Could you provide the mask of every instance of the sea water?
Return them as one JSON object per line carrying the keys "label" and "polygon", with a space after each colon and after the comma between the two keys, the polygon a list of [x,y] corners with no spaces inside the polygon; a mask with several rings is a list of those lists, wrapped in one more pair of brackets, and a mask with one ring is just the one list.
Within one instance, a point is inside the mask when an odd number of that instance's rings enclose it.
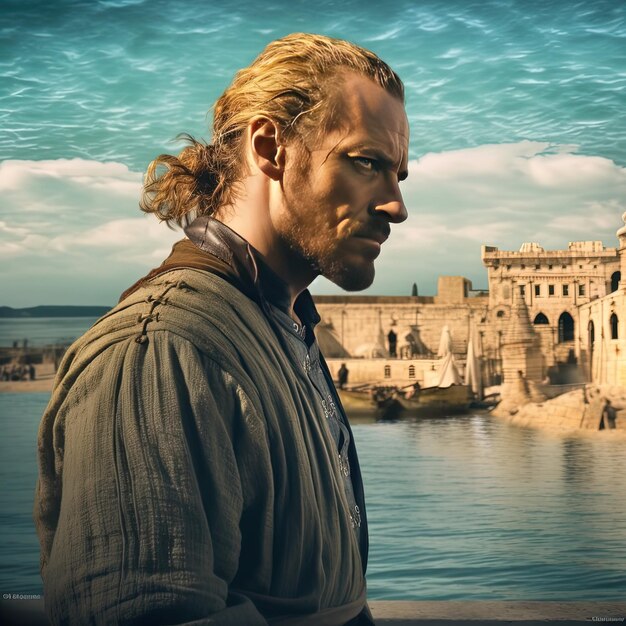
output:
{"label": "sea water", "polygon": [[480,145],[535,140],[577,146],[582,154],[603,156],[623,165],[626,161],[624,44],[626,37],[626,3],[607,0],[529,2],[525,0],[400,0],[377,2],[320,0],[316,3],[272,0],[259,5],[255,0],[170,2],[165,0],[4,0],[0,48],[0,113],[5,132],[0,134],[0,159],[82,159],[121,163],[140,173],[159,151],[177,150],[169,142],[182,131],[209,138],[206,112],[239,69],[251,61],[269,41],[293,32],[315,32],[354,41],[379,53],[404,78],[411,131],[410,157]]}
{"label": "sea water", "polygon": [[17,347],[23,347],[25,339],[28,347],[38,347],[56,344],[68,344],[89,329],[98,318],[94,317],[71,317],[49,318],[25,317],[23,318],[0,318],[0,347],[10,347],[17,343]]}
{"label": "sea water", "polygon": [[[613,439],[608,431],[593,438],[561,437],[512,426],[485,414],[384,424],[356,424],[354,430],[364,477],[370,530],[370,553],[368,569],[369,598],[377,599],[452,600],[456,599],[527,600],[619,600],[626,597],[626,457],[623,440]],[[38,546],[31,517],[36,477],[36,434],[38,423],[50,395],[43,393],[0,393],[0,479],[3,487],[0,493],[0,588],[3,593],[41,594]]]}

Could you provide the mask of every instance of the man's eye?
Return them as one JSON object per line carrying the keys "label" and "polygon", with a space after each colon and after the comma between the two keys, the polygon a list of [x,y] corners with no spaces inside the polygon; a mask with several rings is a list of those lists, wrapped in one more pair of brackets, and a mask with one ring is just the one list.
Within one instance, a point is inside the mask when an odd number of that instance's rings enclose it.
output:
{"label": "man's eye", "polygon": [[376,168],[376,161],[373,159],[365,157],[353,157],[352,159],[354,163],[355,163],[360,167],[369,171],[374,171]]}

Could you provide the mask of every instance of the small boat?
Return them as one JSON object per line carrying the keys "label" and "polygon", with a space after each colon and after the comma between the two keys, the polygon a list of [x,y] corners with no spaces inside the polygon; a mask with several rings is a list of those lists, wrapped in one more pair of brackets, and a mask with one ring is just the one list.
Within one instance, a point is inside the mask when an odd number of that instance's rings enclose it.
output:
{"label": "small boat", "polygon": [[408,415],[416,416],[447,415],[467,412],[472,398],[472,393],[469,385],[455,384],[448,387],[433,387],[420,389],[415,395],[408,397],[400,392],[396,398]]}
{"label": "small boat", "polygon": [[380,420],[392,420],[413,417],[431,417],[463,413],[468,410],[471,400],[471,389],[465,385],[452,385],[446,388],[438,387],[425,388],[417,390],[411,389],[406,393],[401,389],[397,387],[392,388],[373,385],[369,387],[349,390],[345,389],[338,390],[341,401],[349,416],[360,417],[373,417]]}
{"label": "small boat", "polygon": [[446,333],[442,337],[441,351],[445,352],[441,360],[436,385],[424,388],[416,381],[405,386],[402,382],[391,385],[380,382],[374,382],[347,389],[338,389],[339,395],[346,412],[351,416],[375,418],[388,421],[413,417],[431,417],[457,414],[467,412],[474,395],[470,386],[462,383],[453,355],[449,350],[450,339]]}
{"label": "small boat", "polygon": [[[349,417],[360,419],[364,418],[377,419],[381,412],[380,404],[383,397],[377,398],[376,395],[377,390],[384,388],[377,386],[362,386],[358,388],[346,389],[337,389],[342,405]],[[391,391],[387,391],[386,396],[390,395]]]}

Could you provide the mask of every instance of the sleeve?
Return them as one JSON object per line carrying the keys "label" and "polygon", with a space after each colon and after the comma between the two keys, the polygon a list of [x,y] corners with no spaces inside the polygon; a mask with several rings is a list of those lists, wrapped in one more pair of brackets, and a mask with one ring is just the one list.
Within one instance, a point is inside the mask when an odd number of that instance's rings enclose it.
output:
{"label": "sleeve", "polygon": [[267,623],[248,598],[230,589],[239,566],[241,543],[240,522],[244,500],[237,456],[263,454],[257,450],[241,450],[246,441],[263,441],[263,436],[246,437],[242,430],[263,427],[252,405],[234,378],[188,342],[166,332],[154,332],[143,345],[131,340],[115,345],[96,357],[75,381],[56,419],[55,446],[63,446],[61,503],[50,554],[44,559],[43,572],[46,609],[52,623],[241,625],[254,626]]}

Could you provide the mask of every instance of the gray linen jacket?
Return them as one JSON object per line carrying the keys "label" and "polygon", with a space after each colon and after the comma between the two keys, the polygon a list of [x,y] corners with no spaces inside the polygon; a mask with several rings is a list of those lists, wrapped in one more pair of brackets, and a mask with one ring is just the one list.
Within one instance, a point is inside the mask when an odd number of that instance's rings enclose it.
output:
{"label": "gray linen jacket", "polygon": [[[332,433],[312,400],[316,391],[300,365],[291,358],[259,305],[221,277],[198,269],[177,269],[152,278],[118,305],[70,348],[63,362],[39,432],[40,473],[34,515],[42,549],[42,569],[46,609],[52,623],[77,624],[205,624],[253,626],[257,624],[343,624],[361,612],[365,604],[364,562],[350,522]],[[360,485],[356,495],[362,505]]]}

